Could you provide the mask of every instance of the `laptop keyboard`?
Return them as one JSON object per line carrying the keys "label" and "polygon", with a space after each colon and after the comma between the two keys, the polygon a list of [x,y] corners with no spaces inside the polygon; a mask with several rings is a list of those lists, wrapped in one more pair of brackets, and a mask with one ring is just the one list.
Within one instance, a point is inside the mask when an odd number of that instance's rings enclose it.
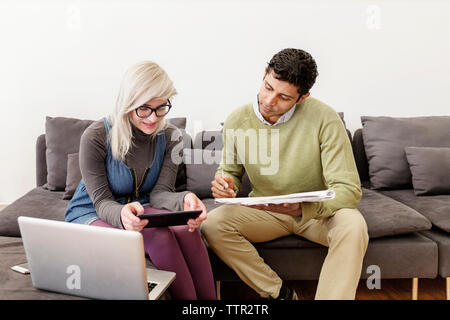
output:
{"label": "laptop keyboard", "polygon": [[157,283],[153,282],[148,282],[148,292],[150,293],[157,285]]}

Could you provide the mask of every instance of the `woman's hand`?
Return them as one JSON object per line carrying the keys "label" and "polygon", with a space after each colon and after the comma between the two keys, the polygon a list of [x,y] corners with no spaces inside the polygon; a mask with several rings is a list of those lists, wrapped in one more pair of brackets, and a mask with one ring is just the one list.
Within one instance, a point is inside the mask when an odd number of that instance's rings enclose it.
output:
{"label": "woman's hand", "polygon": [[195,231],[195,229],[199,227],[202,221],[206,220],[207,216],[207,213],[206,208],[202,201],[193,193],[189,193],[185,195],[183,203],[183,210],[187,211],[198,210],[202,210],[202,213],[195,219],[189,219],[187,223],[189,227],[189,231],[191,232]]}
{"label": "woman's hand", "polygon": [[144,213],[144,209],[140,202],[132,202],[127,204],[122,208],[121,213],[121,220],[123,225],[126,230],[138,231],[139,233],[143,229],[148,222],[147,218],[142,220],[135,215]]}

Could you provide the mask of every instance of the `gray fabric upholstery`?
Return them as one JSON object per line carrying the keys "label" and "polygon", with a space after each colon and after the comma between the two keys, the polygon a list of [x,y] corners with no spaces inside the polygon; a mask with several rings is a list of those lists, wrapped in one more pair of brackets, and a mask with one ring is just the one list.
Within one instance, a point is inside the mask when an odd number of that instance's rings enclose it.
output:
{"label": "gray fabric upholstery", "polygon": [[422,196],[415,196],[413,189],[407,190],[390,190],[382,191],[383,194],[396,200],[412,208],[428,219],[435,226],[446,232],[450,232],[450,195]]}
{"label": "gray fabric upholstery", "polygon": [[36,187],[43,186],[47,181],[47,174],[46,151],[46,143],[45,134],[41,134],[37,139],[36,144]]}
{"label": "gray fabric upholstery", "polygon": [[438,259],[439,263],[438,270],[440,276],[445,278],[450,276],[450,238],[448,233],[442,231],[434,227],[432,230],[420,232],[423,235],[436,242],[438,246],[438,253],[439,257]]}
{"label": "gray fabric upholstery", "polygon": [[184,150],[184,161],[186,165],[187,180],[187,184],[186,186],[187,190],[194,192],[200,199],[212,197],[211,186],[211,181],[213,180],[221,158],[221,151],[217,151],[194,149],[189,150]]}
{"label": "gray fabric upholstery", "polygon": [[46,190],[42,187],[38,187],[33,189],[23,196],[5,208],[0,213],[0,236],[5,236],[20,237],[20,233],[17,221],[18,216],[25,216],[64,221],[65,215],[65,211],[68,201],[62,199],[64,192]]}
{"label": "gray fabric upholstery", "polygon": [[185,117],[180,117],[178,118],[170,118],[166,119],[167,122],[175,126],[180,129],[184,129],[186,128],[186,124],[187,120]]}
{"label": "gray fabric upholstery", "polygon": [[[369,240],[368,248],[363,262],[361,278],[365,279],[372,275],[366,271],[369,266],[375,265],[380,267],[382,279],[411,278],[415,277],[424,278],[435,278],[437,274],[438,260],[438,249],[436,243],[424,236],[417,233]],[[254,244],[259,253],[266,263],[278,273],[283,280],[317,280],[324,260],[328,251],[326,247],[313,243],[301,237],[290,236],[267,242]],[[228,281],[239,281],[238,276],[215,255],[213,251],[209,248],[209,254],[213,269],[215,280]],[[301,248],[301,250],[293,250],[293,248]]]}
{"label": "gray fabric upholstery", "polygon": [[402,203],[383,195],[378,192],[364,188],[362,188],[363,194],[361,201],[357,207],[364,217],[367,223],[369,236],[371,239],[386,236],[403,234],[431,229],[432,225],[430,221],[410,207]]}
{"label": "gray fabric upholstery", "polygon": [[82,120],[70,118],[58,117],[46,117],[46,151],[47,173],[47,181],[46,188],[53,191],[60,191],[64,190],[66,186],[67,164],[67,155],[73,153],[77,153],[79,150],[80,139],[82,134],[89,125],[92,124],[93,120]]}
{"label": "gray fabric upholstery", "polygon": [[450,195],[450,148],[415,147],[406,147],[405,150],[406,155],[412,175],[412,179],[415,195],[434,195],[445,194]]}
{"label": "gray fabric upholstery", "polygon": [[405,147],[413,146],[420,147],[450,147],[450,116],[432,117],[401,118],[383,117],[374,117],[362,116],[361,119],[363,126],[362,130],[365,150],[369,165],[369,170],[371,186],[375,189],[394,189],[407,188],[411,187],[411,174],[404,150]]}
{"label": "gray fabric upholstery", "polygon": [[218,150],[222,150],[223,146],[223,142],[222,131],[216,130],[213,131],[211,130],[207,131],[202,131],[196,134],[196,135],[194,139],[193,148],[197,149]]}
{"label": "gray fabric upholstery", "polygon": [[[186,165],[187,179],[187,190],[194,192],[200,199],[208,198],[212,198],[211,186],[211,182],[214,178],[217,169],[221,160],[222,152],[210,150],[190,149],[192,150],[184,150],[184,161]],[[242,180],[241,190],[238,192],[237,197],[245,197],[251,192],[251,187],[248,175],[244,173]]]}
{"label": "gray fabric upholstery", "polygon": [[80,169],[79,164],[79,153],[68,154],[67,169],[67,173],[65,193],[64,192],[63,199],[65,200],[69,200],[73,197],[74,193],[80,182],[82,178]]}

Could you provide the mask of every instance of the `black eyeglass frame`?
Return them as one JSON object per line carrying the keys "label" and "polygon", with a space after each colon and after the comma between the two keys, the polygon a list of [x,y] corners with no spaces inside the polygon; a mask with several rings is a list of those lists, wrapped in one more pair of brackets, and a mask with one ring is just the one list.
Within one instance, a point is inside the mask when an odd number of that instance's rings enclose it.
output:
{"label": "black eyeglass frame", "polygon": [[[144,119],[150,117],[153,113],[154,112],[157,118],[158,117],[163,117],[168,114],[172,106],[172,105],[169,99],[168,102],[166,104],[156,107],[158,108],[153,108],[145,104],[140,106],[139,107],[135,109],[136,115],[140,118]],[[150,110],[150,113],[146,116],[143,117],[139,115],[138,110],[143,107],[145,107]],[[168,107],[168,108],[167,112],[163,115],[158,115],[156,111],[164,107]]]}

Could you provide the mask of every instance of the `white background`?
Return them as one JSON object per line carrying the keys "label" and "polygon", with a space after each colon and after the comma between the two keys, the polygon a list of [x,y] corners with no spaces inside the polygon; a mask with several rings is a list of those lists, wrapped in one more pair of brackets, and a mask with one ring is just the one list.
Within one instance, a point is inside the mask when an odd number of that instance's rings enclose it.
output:
{"label": "white background", "polygon": [[233,108],[252,101],[259,88],[265,66],[273,54],[286,47],[302,48],[315,56],[319,70],[319,76],[311,94],[345,114],[347,125],[352,132],[361,126],[360,115],[414,116],[435,115],[450,115],[450,4],[445,1],[336,1],[243,0],[239,1],[212,0],[119,1],[56,1],[0,0],[0,203],[10,203],[35,186],[35,144],[37,136],[45,132],[45,116],[59,116],[98,120],[112,111],[123,72],[129,66],[141,60],[153,60],[162,66],[173,80],[179,93],[169,117],[188,116],[188,131],[217,128]]}

